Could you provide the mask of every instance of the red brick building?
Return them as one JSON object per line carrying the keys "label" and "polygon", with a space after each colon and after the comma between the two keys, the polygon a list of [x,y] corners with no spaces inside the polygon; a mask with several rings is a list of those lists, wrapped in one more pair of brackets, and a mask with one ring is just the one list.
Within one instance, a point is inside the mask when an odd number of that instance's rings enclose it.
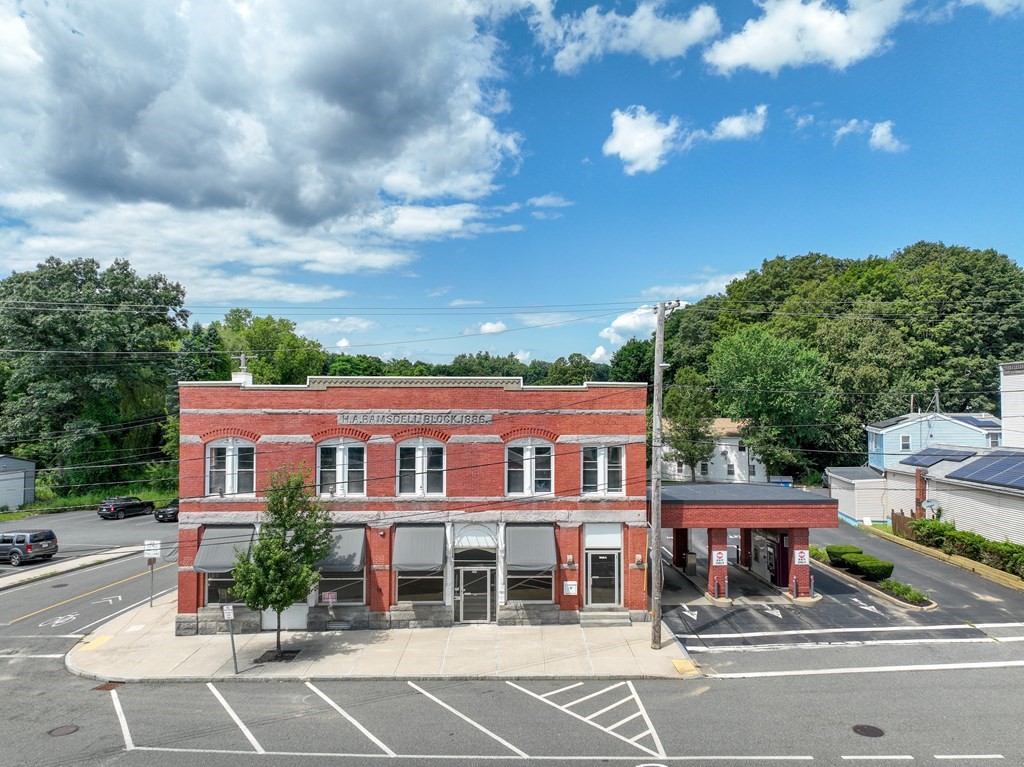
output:
{"label": "red brick building", "polygon": [[[529,387],[517,378],[410,378],[314,377],[302,386],[254,386],[248,374],[235,374],[233,381],[180,383],[179,634],[215,631],[222,625],[220,605],[229,601],[235,551],[246,548],[257,533],[269,478],[274,470],[303,466],[335,523],[333,554],[320,563],[321,581],[308,600],[283,614],[285,628],[321,629],[342,623],[356,628],[445,625],[455,622],[576,622],[582,610],[611,611],[646,620],[646,385],[623,383],[590,383],[579,386]],[[234,621],[246,631],[272,627],[277,617],[252,615],[236,605]]]}

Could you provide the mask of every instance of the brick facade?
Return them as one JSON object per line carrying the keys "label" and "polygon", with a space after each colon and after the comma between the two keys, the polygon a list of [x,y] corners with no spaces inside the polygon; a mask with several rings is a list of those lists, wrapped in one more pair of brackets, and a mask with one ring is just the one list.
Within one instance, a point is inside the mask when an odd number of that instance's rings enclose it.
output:
{"label": "brick facade", "polygon": [[[509,378],[310,378],[305,386],[254,386],[244,373],[230,381],[180,384],[179,634],[201,629],[215,604],[207,601],[207,574],[192,568],[209,525],[258,526],[271,473],[305,467],[311,484],[318,485],[319,447],[341,439],[365,452],[365,482],[360,493],[321,496],[338,527],[361,528],[366,534],[363,604],[325,605],[311,594],[307,625],[344,618],[361,626],[426,625],[458,621],[460,613],[454,538],[472,521],[494,541],[481,549],[482,568],[490,570],[492,610],[484,618],[497,621],[577,620],[579,611],[590,604],[586,542],[590,523],[600,524],[606,551],[609,523],[621,531],[616,546],[618,608],[640,618],[646,614],[646,388],[643,384],[597,383],[564,387],[529,387]],[[445,526],[444,598],[406,605],[397,596],[400,575],[393,565],[396,525],[413,526],[427,524]],[[556,555],[548,600],[505,599],[509,574],[503,568],[505,527],[520,524],[551,527]],[[528,494],[506,491],[508,448],[518,440],[550,450],[553,465],[552,490]],[[443,448],[443,492],[407,495],[399,489],[399,449],[409,444]],[[583,492],[584,452],[601,458],[597,464],[600,480],[616,482],[615,459],[622,454],[621,490]],[[242,449],[254,460],[253,491],[246,484]],[[216,460],[227,462],[215,482],[212,467]]]}

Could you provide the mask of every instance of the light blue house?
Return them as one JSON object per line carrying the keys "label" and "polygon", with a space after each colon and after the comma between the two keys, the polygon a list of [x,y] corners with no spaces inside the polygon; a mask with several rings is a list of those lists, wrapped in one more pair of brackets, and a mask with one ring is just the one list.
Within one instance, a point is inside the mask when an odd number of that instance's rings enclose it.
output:
{"label": "light blue house", "polygon": [[987,413],[958,413],[926,412],[909,414],[866,425],[868,445],[868,466],[883,471],[895,465],[908,456],[930,446],[938,444],[982,448],[999,447],[1002,427],[1000,419]]}

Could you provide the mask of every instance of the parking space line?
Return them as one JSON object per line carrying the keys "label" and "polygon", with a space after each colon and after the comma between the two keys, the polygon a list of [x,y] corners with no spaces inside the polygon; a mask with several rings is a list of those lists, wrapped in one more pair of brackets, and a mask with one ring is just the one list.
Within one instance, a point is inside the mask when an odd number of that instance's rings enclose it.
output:
{"label": "parking space line", "polygon": [[547,698],[569,690],[583,685],[583,682],[578,682],[573,684],[572,684],[547,693],[539,697]]}
{"label": "parking space line", "polygon": [[673,634],[680,639],[713,639],[739,637],[746,638],[777,636],[793,636],[850,633],[869,633],[960,630],[973,630],[983,627],[983,624],[974,625],[966,624],[942,624],[940,625],[889,626],[872,627],[868,626],[819,629],[805,629],[770,631],[692,634]]}
{"label": "parking space line", "polygon": [[134,749],[134,745],[123,710],[120,703],[118,695],[116,690],[111,690],[112,701],[117,715],[125,744],[126,751],[130,751]]}
{"label": "parking space line", "polygon": [[568,709],[578,704],[594,698],[598,697],[611,690],[624,686],[625,682],[619,682],[619,683],[612,685],[592,694],[583,697],[575,700],[562,706],[563,708]]}
{"label": "parking space line", "polygon": [[641,716],[642,714],[639,710],[629,716],[612,725],[611,725],[606,728],[608,731],[612,731],[625,724]]}
{"label": "parking space line", "polygon": [[609,711],[628,702],[634,698],[632,696],[628,696],[608,706],[586,717],[587,720],[592,720]]}
{"label": "parking space line", "polygon": [[383,751],[389,756],[393,757],[397,755],[387,746],[377,738],[329,697],[308,681],[304,684],[347,720]]}
{"label": "parking space line", "polygon": [[242,732],[253,746],[257,753],[264,754],[264,750],[254,736],[237,715],[212,683],[207,683],[207,686]]}
{"label": "parking space line", "polygon": [[484,733],[497,741],[523,758],[530,758],[527,754],[499,736],[460,712],[443,701],[428,692],[414,683],[410,681],[408,683],[411,687]]}

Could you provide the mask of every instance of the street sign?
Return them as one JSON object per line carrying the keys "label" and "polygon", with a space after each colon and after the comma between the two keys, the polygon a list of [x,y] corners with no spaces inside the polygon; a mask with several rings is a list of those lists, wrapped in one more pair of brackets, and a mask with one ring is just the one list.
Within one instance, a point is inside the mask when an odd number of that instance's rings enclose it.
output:
{"label": "street sign", "polygon": [[809,549],[794,549],[794,565],[810,565],[810,560]]}
{"label": "street sign", "polygon": [[337,603],[337,592],[333,591],[327,592],[321,592],[321,601],[325,603]]}
{"label": "street sign", "polygon": [[717,549],[712,551],[712,566],[728,566],[728,549]]}
{"label": "street sign", "polygon": [[234,616],[233,613],[233,604],[222,604],[222,611],[224,620],[228,621],[232,621]]}
{"label": "street sign", "polygon": [[144,549],[143,556],[148,559],[153,558],[159,558],[161,553],[161,540],[146,540],[144,543]]}

